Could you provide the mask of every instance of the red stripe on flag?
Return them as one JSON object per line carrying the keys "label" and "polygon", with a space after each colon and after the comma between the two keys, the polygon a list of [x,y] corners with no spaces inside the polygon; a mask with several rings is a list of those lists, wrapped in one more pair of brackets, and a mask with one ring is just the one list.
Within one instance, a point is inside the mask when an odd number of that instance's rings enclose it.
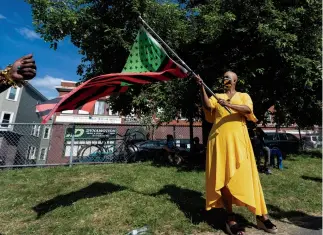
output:
{"label": "red stripe on flag", "polygon": [[[60,106],[66,99],[63,99],[58,105],[56,112],[58,112],[66,110],[73,110],[77,108],[77,103],[81,102],[79,101],[84,101],[88,102],[99,99],[100,98],[104,96],[106,96],[114,91],[115,87],[108,87],[98,94],[93,96],[88,100],[86,100],[89,95],[94,93],[97,90],[96,87],[92,87],[87,93],[83,93],[82,95],[79,95],[75,98],[73,98],[72,102],[68,103],[66,103]],[[78,87],[69,93],[69,94],[75,91],[74,93],[81,89],[80,85],[79,87]]]}
{"label": "red stripe on flag", "polygon": [[[82,84],[73,90],[63,97],[60,101],[43,120],[43,123],[46,123],[55,112],[67,110],[73,110],[80,106],[80,103],[93,101],[105,96],[109,95],[115,91],[117,87],[116,85],[120,86],[121,82],[128,82],[132,84],[147,84],[153,82],[163,81],[167,81],[175,77],[179,78],[183,78],[187,76],[179,67],[175,67],[177,68],[167,70],[160,72],[134,73],[119,73],[109,74],[98,76],[87,81]],[[127,88],[121,89],[117,92],[124,92]]]}
{"label": "red stripe on flag", "polygon": [[167,70],[171,68],[172,64],[174,63],[173,60],[169,59],[167,64],[166,65],[163,69],[163,70]]}
{"label": "red stripe on flag", "polygon": [[36,106],[36,110],[39,112],[49,109],[50,109],[54,108],[56,104],[40,104]]}
{"label": "red stripe on flag", "polygon": [[86,111],[90,113],[93,109],[95,105],[96,101],[97,100],[92,100],[94,101],[91,101],[82,106],[82,108],[80,110]]}

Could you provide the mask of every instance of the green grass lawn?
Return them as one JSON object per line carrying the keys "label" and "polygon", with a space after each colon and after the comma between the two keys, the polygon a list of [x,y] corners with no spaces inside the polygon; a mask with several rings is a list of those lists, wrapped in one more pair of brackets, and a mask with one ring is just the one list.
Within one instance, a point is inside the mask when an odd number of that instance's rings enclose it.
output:
{"label": "green grass lawn", "polygon": [[[149,225],[154,234],[193,234],[210,231],[219,228],[223,217],[222,211],[204,212],[204,171],[183,171],[174,167],[159,167],[153,166],[149,163],[137,164],[125,164],[65,167],[45,168],[36,168],[0,171],[0,234],[56,234],[60,235],[65,234],[124,234],[132,229]],[[321,181],[322,159],[303,155],[291,155],[284,163],[284,170],[273,170],[273,175],[260,175],[269,210],[276,219],[287,217],[294,214],[321,214],[322,203],[322,185]],[[241,217],[254,222],[253,216],[244,207],[237,210]]]}

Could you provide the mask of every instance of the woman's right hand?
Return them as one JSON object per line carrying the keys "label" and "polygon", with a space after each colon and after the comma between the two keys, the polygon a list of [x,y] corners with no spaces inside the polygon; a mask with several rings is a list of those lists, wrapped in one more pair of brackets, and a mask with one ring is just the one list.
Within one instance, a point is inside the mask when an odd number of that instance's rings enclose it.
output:
{"label": "woman's right hand", "polygon": [[202,87],[203,85],[203,81],[199,75],[196,75],[195,78],[196,81],[199,86]]}
{"label": "woman's right hand", "polygon": [[25,80],[29,80],[33,79],[36,75],[36,66],[35,61],[32,54],[30,54],[20,58],[13,63],[11,71],[10,71],[12,79],[17,82]]}

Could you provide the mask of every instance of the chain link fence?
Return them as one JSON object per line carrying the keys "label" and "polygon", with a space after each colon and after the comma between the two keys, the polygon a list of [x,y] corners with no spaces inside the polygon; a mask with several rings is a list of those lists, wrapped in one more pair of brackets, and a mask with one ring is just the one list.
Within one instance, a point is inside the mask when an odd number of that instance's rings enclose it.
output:
{"label": "chain link fence", "polygon": [[[157,127],[149,126],[117,124],[51,124],[21,123],[17,124],[9,123],[0,125],[0,168],[11,168],[16,167],[39,166],[71,165],[78,164],[93,164],[119,162],[132,162],[138,160],[138,153],[143,154],[142,145],[147,149],[162,149],[166,144],[166,139],[168,134],[173,136],[176,147],[184,151],[188,151],[191,149],[190,136],[190,127],[187,125],[165,125]],[[263,127],[264,132],[277,132],[290,133],[299,138],[296,127],[284,130],[279,130],[274,127]],[[198,137],[201,143],[203,143],[202,125],[193,125],[193,137]],[[317,134],[316,131],[307,131],[301,134],[308,136]]]}
{"label": "chain link fence", "polygon": [[[166,143],[166,135],[173,135],[174,141],[177,147],[188,150],[190,149],[190,126],[167,125],[156,127],[135,125],[95,124],[40,124],[20,123],[14,124],[10,123],[5,126],[0,127],[0,168],[5,168],[35,166],[46,166],[65,165],[103,163],[135,161],[135,154],[143,143],[153,148],[157,146],[160,147]],[[198,137],[202,143],[202,126],[193,125],[193,137]]]}

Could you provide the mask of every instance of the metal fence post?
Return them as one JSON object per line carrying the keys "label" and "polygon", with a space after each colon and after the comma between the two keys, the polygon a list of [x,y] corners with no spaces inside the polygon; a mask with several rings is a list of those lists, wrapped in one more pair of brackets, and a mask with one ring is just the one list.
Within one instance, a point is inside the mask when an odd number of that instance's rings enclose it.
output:
{"label": "metal fence post", "polygon": [[176,139],[176,127],[177,126],[173,125],[173,138]]}
{"label": "metal fence post", "polygon": [[70,156],[69,163],[69,167],[72,167],[73,163],[73,153],[74,149],[75,133],[75,124],[73,124],[72,130],[71,143]]}

